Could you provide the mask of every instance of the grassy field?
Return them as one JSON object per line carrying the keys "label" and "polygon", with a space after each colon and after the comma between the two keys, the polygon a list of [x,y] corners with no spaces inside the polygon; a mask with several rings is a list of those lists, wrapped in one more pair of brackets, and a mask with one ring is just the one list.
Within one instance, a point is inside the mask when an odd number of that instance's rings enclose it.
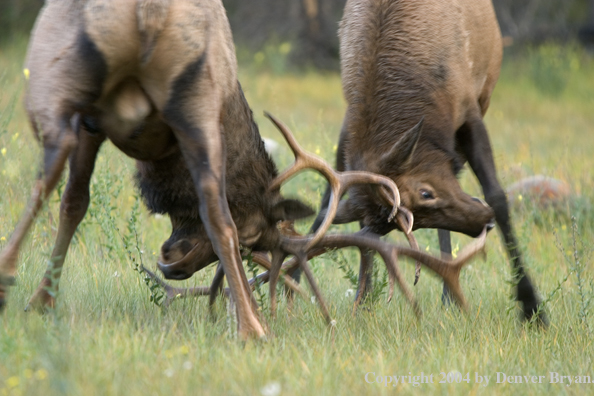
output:
{"label": "grassy field", "polygon": [[[594,212],[591,207],[594,165],[594,60],[578,51],[548,46],[506,61],[486,122],[491,133],[500,179],[506,186],[526,175],[543,174],[569,182],[575,198],[558,212],[537,210],[526,198],[514,212],[514,222],[529,270],[545,301],[551,324],[547,332],[521,324],[511,292],[510,267],[496,232],[488,237],[487,261],[476,261],[463,271],[462,282],[471,309],[466,315],[441,306],[441,283],[426,271],[414,291],[425,314],[419,321],[400,296],[386,304],[383,268],[377,272],[377,298],[353,318],[351,311],[353,285],[347,274],[358,269],[358,254],[354,251],[331,252],[311,264],[329,303],[337,327],[327,327],[315,303],[298,299],[291,310],[281,298],[278,318],[268,320],[269,342],[238,342],[223,300],[219,301],[217,322],[208,320],[206,299],[178,300],[165,310],[149,301],[151,292],[135,269],[135,262],[154,267],[159,248],[171,231],[168,218],[150,216],[138,203],[133,181],[134,163],[108,144],[103,146],[92,181],[92,205],[69,250],[56,310],[45,316],[22,311],[45,270],[57,228],[60,187],[40,216],[21,254],[17,287],[11,288],[7,310],[0,318],[0,395],[171,395],[448,394],[495,394],[500,395],[587,394],[594,384],[550,384],[550,372],[572,376],[589,375],[594,381],[591,300],[594,295],[592,259]],[[261,114],[268,110],[289,124],[299,141],[308,149],[332,161],[344,109],[339,74],[286,73],[282,49],[260,54],[241,69],[240,78],[263,135],[280,141],[280,136]],[[24,208],[37,171],[41,151],[33,137],[22,106],[24,41],[0,49],[0,249],[8,238]],[[317,206],[324,181],[310,172],[289,183],[284,191]],[[382,376],[419,376],[432,375],[433,383],[385,385],[375,381]],[[438,254],[437,236],[431,229],[416,232],[423,249]],[[542,383],[497,383],[497,372],[512,376],[543,376]],[[470,171],[464,171],[460,181],[468,193],[481,194]],[[215,272],[209,267],[181,285],[206,284]],[[280,168],[292,161],[289,150],[275,155]],[[413,264],[401,261],[407,280],[413,280]],[[455,250],[470,242],[468,237],[454,236]],[[449,372],[461,372],[462,382],[448,381]],[[477,383],[477,376],[490,376],[489,384]],[[266,292],[262,292],[263,310],[267,317]],[[391,235],[399,243],[405,243],[402,235]]]}

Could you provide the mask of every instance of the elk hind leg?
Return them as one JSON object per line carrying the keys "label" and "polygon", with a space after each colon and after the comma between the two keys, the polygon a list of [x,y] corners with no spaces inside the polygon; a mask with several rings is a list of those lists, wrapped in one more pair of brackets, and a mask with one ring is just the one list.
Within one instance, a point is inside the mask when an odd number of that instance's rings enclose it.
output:
{"label": "elk hind leg", "polygon": [[54,247],[48,267],[41,282],[31,298],[26,310],[33,309],[40,311],[55,307],[55,293],[58,289],[62,268],[69,245],[76,230],[85,215],[90,201],[89,184],[98,151],[105,138],[104,135],[92,135],[83,130],[79,135],[79,144],[69,157],[69,167],[70,171],[69,178],[65,191],[62,197],[58,232]]}
{"label": "elk hind leg", "polygon": [[64,115],[60,117],[39,117],[39,129],[45,132],[45,138],[43,142],[44,150],[43,164],[41,170],[41,174],[34,186],[26,211],[22,216],[6,247],[0,254],[0,311],[5,306],[8,286],[14,283],[17,267],[18,254],[22,244],[38,213],[43,203],[55,187],[61,176],[67,159],[70,153],[75,147],[77,143],[77,138],[74,131],[77,127],[79,116]]}

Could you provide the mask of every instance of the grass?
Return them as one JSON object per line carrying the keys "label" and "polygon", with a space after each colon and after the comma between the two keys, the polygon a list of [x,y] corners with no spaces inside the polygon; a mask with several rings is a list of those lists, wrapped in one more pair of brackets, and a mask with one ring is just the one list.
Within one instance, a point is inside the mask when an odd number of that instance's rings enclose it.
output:
{"label": "grass", "polygon": [[[0,317],[0,395],[70,395],[369,394],[495,394],[499,395],[584,394],[594,385],[549,384],[549,371],[571,376],[588,375],[594,380],[590,301],[594,295],[591,256],[594,218],[589,204],[592,200],[594,139],[590,139],[594,122],[594,60],[572,49],[571,73],[562,72],[555,79],[555,90],[543,89],[541,71],[530,56],[507,60],[486,120],[491,135],[501,182],[507,186],[525,175],[542,174],[569,181],[577,198],[558,212],[542,211],[526,202],[512,214],[530,273],[546,301],[551,324],[547,332],[519,323],[517,307],[511,296],[510,267],[497,234],[489,235],[487,260],[474,262],[462,272],[462,282],[471,310],[465,315],[440,305],[441,283],[426,272],[414,290],[425,315],[418,321],[399,295],[388,305],[384,296],[353,318],[349,268],[356,272],[358,259],[355,251],[328,254],[311,264],[338,324],[327,328],[315,304],[298,299],[291,310],[281,298],[278,319],[268,319],[269,339],[266,343],[236,341],[223,300],[218,305],[218,321],[209,321],[206,299],[178,300],[167,311],[149,301],[151,292],[134,268],[140,260],[151,267],[171,228],[167,218],[149,216],[144,208],[134,209],[137,200],[133,185],[134,163],[107,143],[100,153],[92,183],[92,204],[69,249],[56,310],[45,316],[22,311],[45,270],[57,228],[59,192],[54,193],[36,223],[21,254],[17,286],[10,290],[8,310]],[[338,74],[320,74],[310,71],[299,74],[281,74],[248,66],[242,67],[240,78],[263,134],[280,142],[280,136],[261,113],[266,109],[288,123],[304,147],[332,161],[344,110]],[[4,245],[23,210],[35,177],[41,152],[30,131],[22,105],[24,41],[0,48],[0,248]],[[285,186],[285,192],[318,206],[324,180],[308,172]],[[367,377],[433,374],[434,384],[386,386],[365,381]],[[545,376],[542,384],[496,384],[497,372],[513,376],[530,375]],[[436,232],[423,229],[416,234],[423,248],[437,254]],[[209,267],[181,285],[206,284],[215,272]],[[481,193],[471,172],[465,171],[460,182],[469,193]],[[439,384],[442,374],[458,371],[470,381]],[[288,148],[274,157],[281,168],[292,161]],[[412,281],[414,270],[411,263],[401,262],[407,280]],[[455,235],[454,248],[459,249],[470,239]],[[476,376],[491,376],[488,387],[475,382]],[[392,238],[404,244],[401,234]]]}

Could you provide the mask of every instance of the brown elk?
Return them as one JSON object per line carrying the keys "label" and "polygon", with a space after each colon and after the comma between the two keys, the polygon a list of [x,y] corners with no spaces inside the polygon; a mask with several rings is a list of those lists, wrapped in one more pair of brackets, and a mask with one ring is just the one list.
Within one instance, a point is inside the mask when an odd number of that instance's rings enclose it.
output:
{"label": "brown elk", "polygon": [[[167,271],[167,264],[192,261],[183,269],[165,273],[173,277],[186,277],[218,258],[222,264],[238,314],[238,334],[242,337],[265,335],[256,313],[257,307],[242,266],[239,244],[269,251],[277,249],[283,240],[276,225],[279,220],[293,220],[313,213],[299,201],[282,199],[275,165],[267,153],[237,80],[235,52],[225,11],[219,0],[184,2],[165,0],[71,0],[46,3],[36,23],[29,46],[26,64],[30,77],[25,103],[33,129],[43,145],[44,157],[40,177],[34,187],[28,208],[0,256],[0,309],[4,306],[7,288],[14,280],[19,249],[43,202],[55,187],[68,159],[71,173],[61,202],[59,231],[46,275],[30,301],[30,306],[42,308],[55,304],[48,287],[56,288],[71,239],[89,204],[89,182],[100,145],[108,138],[124,153],[137,160],[139,187],[150,211],[170,214],[173,232],[161,249],[162,267]],[[376,182],[390,188],[392,203],[399,203],[396,186],[388,178],[360,173],[351,176],[351,182]],[[323,235],[324,227],[310,242],[315,245]],[[311,166],[325,173],[318,163]]]}
{"label": "brown elk", "polygon": [[[409,0],[348,0],[340,26],[340,49],[343,90],[347,106],[337,151],[337,170],[364,170],[389,176],[399,186],[402,202],[414,214],[414,228],[438,228],[441,251],[448,255],[451,249],[448,229],[474,236],[494,217],[501,230],[512,263],[517,286],[517,298],[522,304],[524,318],[529,319],[538,312],[541,323],[546,323],[544,312],[539,311],[539,300],[524,267],[510,221],[505,193],[498,182],[488,134],[482,119],[489,105],[491,94],[498,78],[502,55],[501,35],[490,0]],[[335,222],[357,221],[382,236],[396,228],[396,224],[383,221],[387,209],[375,192],[364,186],[355,186],[349,192],[349,200],[342,201]],[[456,176],[467,161],[481,184],[488,206],[461,191]],[[371,264],[370,255],[362,255],[361,274],[366,273]],[[326,205],[327,193],[321,206]],[[444,300],[448,292],[444,286]]]}

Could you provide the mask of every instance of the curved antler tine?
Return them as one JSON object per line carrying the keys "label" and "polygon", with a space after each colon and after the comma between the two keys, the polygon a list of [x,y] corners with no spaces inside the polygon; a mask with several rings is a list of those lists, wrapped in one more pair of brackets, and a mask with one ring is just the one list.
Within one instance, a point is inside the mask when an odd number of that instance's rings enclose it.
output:
{"label": "curved antler tine", "polygon": [[403,232],[407,235],[411,233],[413,228],[414,222],[414,216],[410,210],[403,206],[399,206],[399,211],[397,221]]}
{"label": "curved antler tine", "polygon": [[307,256],[299,254],[298,258],[299,264],[303,271],[317,300],[323,315],[327,323],[330,324],[332,320],[330,315],[324,298],[320,290],[308,264],[307,263]]}
{"label": "curved antler tine", "polygon": [[174,299],[178,298],[182,298],[194,296],[205,296],[210,294],[210,287],[177,288],[170,285],[154,273],[143,266],[141,266],[141,270],[149,277],[162,287],[166,292],[166,299],[164,302],[165,307],[169,306]]}
{"label": "curved antler tine", "polygon": [[[395,217],[401,202],[399,191],[394,181],[387,177],[373,173],[364,171],[349,171],[338,174],[342,189],[341,194],[354,184],[377,184],[386,188],[380,188],[380,195],[387,204],[393,208],[387,222],[391,222]],[[392,196],[388,195],[388,191],[392,192]]]}
{"label": "curved antler tine", "polygon": [[292,133],[288,127],[284,123],[268,112],[264,111],[264,115],[271,120],[283,135],[288,144],[296,157],[305,153],[294,137]]}
{"label": "curved antler tine", "polygon": [[[397,222],[400,227],[404,231],[410,246],[415,250],[419,250],[419,245],[411,231],[412,227],[412,221],[409,222],[408,217],[412,217],[412,213],[406,209],[401,207],[402,210],[399,213],[397,217]],[[420,276],[421,268],[421,263],[418,261],[416,261],[415,268],[415,276],[414,285],[417,284]]]}
{"label": "curved antler tine", "polygon": [[321,240],[325,234],[332,224],[334,218],[338,209],[339,204],[340,200],[340,191],[335,191],[340,188],[336,186],[332,186],[329,204],[327,210],[326,214],[322,223],[318,229],[309,240],[303,249],[303,251],[307,252]]}
{"label": "curved antler tine", "polygon": [[265,111],[265,116],[270,119],[284,136],[295,156],[295,160],[294,164],[271,182],[269,189],[273,190],[280,187],[282,183],[286,181],[303,169],[310,168],[314,169],[320,172],[323,176],[327,178],[330,184],[333,185],[337,183],[337,179],[331,166],[321,159],[303,150],[297,142],[289,128],[283,123],[275,117]]}
{"label": "curved antler tine", "polygon": [[[398,265],[397,267],[398,257],[398,253],[397,249],[390,249],[390,253],[386,252],[383,249],[378,251],[382,257],[387,267],[391,267],[393,280],[392,281],[397,283],[402,293],[411,305],[415,314],[417,318],[420,318],[422,315],[421,309],[409,288],[406,285],[401,274]],[[389,296],[390,300],[392,296],[394,287],[392,282],[392,290]],[[386,246],[392,246],[387,244],[386,244]]]}

